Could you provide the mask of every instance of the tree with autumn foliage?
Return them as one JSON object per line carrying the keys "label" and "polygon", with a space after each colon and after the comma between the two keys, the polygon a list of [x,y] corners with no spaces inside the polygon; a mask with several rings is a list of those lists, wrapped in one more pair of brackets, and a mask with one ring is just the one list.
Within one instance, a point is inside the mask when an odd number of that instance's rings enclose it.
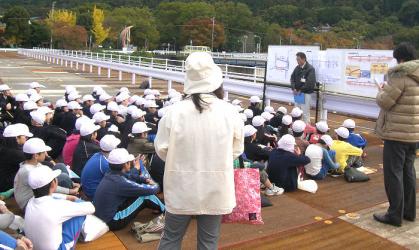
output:
{"label": "tree with autumn foliage", "polygon": [[[183,26],[181,34],[181,42],[184,44],[188,44],[191,39],[194,45],[199,46],[207,46],[211,47],[212,39],[213,20],[210,18],[204,18],[202,19],[193,19],[188,22]],[[214,21],[214,25],[213,48],[219,48],[225,43],[224,26],[222,23]]]}
{"label": "tree with autumn foliage", "polygon": [[92,14],[92,22],[93,20],[92,29],[92,34],[93,34],[95,38],[95,42],[97,45],[101,45],[104,40],[109,36],[110,28],[107,29],[103,27],[103,22],[105,18],[104,12],[100,9],[95,6],[94,6]]}

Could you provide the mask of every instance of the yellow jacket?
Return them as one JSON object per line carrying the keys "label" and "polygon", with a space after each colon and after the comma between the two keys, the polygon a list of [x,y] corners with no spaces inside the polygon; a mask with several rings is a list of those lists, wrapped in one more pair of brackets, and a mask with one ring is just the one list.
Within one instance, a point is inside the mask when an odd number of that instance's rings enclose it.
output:
{"label": "yellow jacket", "polygon": [[334,139],[331,149],[336,151],[336,161],[340,166],[338,170],[339,172],[343,173],[343,172],[347,165],[347,161],[350,155],[351,156],[361,156],[363,152],[363,150],[359,148],[355,147],[348,143],[343,141],[335,140]]}

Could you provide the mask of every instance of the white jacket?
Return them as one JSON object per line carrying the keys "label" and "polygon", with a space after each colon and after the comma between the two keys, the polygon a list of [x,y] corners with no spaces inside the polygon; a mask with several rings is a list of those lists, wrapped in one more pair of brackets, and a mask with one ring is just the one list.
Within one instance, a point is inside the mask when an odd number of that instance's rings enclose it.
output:
{"label": "white jacket", "polygon": [[165,203],[167,211],[174,214],[197,215],[203,214],[212,215],[229,214],[236,205],[235,198],[233,162],[244,150],[243,122],[235,108],[230,104],[211,95],[206,94],[200,96],[211,105],[201,113],[196,109],[191,99],[184,100],[170,107],[165,115],[160,121],[156,138],[154,143],[157,154],[166,162],[165,166],[164,181]]}

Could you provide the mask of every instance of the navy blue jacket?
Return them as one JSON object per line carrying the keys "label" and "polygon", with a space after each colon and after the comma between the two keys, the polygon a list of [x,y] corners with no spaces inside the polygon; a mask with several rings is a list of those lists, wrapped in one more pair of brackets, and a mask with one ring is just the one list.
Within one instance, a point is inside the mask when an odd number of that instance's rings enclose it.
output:
{"label": "navy blue jacket", "polygon": [[297,167],[306,165],[306,164],[310,163],[310,158],[304,155],[299,156],[293,153],[280,149],[273,149],[269,156],[269,160],[267,170],[270,181],[278,186],[282,187],[287,192],[293,191],[297,189],[297,177],[298,179]]}
{"label": "navy blue jacket", "polygon": [[158,193],[159,189],[159,185],[139,184],[126,178],[123,173],[110,170],[112,171],[106,173],[96,190],[93,203],[96,210],[95,215],[106,223],[110,222],[118,211],[118,209],[127,199],[134,198],[141,196],[153,195]]}

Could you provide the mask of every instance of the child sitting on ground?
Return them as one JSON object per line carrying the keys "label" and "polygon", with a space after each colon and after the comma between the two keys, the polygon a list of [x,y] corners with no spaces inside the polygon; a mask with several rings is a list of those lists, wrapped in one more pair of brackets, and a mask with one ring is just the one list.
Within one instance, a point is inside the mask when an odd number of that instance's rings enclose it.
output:
{"label": "child sitting on ground", "polygon": [[363,153],[362,149],[353,146],[346,141],[349,136],[349,130],[343,127],[341,127],[335,130],[337,140],[334,140],[332,146],[331,144],[331,149],[336,151],[336,161],[339,165],[339,169],[337,170],[337,174],[343,174],[345,167],[362,167],[362,162],[360,157]]}
{"label": "child sitting on ground", "polygon": [[[363,149],[366,147],[367,143],[366,139],[362,136],[360,134],[354,133],[355,128],[356,127],[355,122],[355,121],[351,119],[344,120],[343,127],[347,128],[349,132],[349,136],[347,140],[347,142],[356,147]],[[366,155],[365,151],[363,154],[363,157],[367,156]]]}
{"label": "child sitting on ground", "polygon": [[306,149],[309,145],[309,143],[303,136],[306,126],[306,124],[301,120],[296,120],[292,125],[292,133],[295,139],[297,145],[301,151],[302,154],[305,154]]}
{"label": "child sitting on ground", "polygon": [[329,129],[328,124],[325,122],[327,121],[320,121],[316,123],[316,132],[308,136],[308,140],[310,144],[317,144],[321,137],[327,133]]}
{"label": "child sitting on ground", "polygon": [[305,155],[309,157],[311,161],[309,164],[305,165],[305,171],[307,175],[313,179],[318,180],[324,179],[330,170],[335,170],[339,168],[339,164],[335,163],[334,158],[335,160],[335,151],[331,150],[330,151],[330,147],[333,143],[333,139],[328,135],[323,135],[319,140],[317,144],[310,144],[306,150]]}

